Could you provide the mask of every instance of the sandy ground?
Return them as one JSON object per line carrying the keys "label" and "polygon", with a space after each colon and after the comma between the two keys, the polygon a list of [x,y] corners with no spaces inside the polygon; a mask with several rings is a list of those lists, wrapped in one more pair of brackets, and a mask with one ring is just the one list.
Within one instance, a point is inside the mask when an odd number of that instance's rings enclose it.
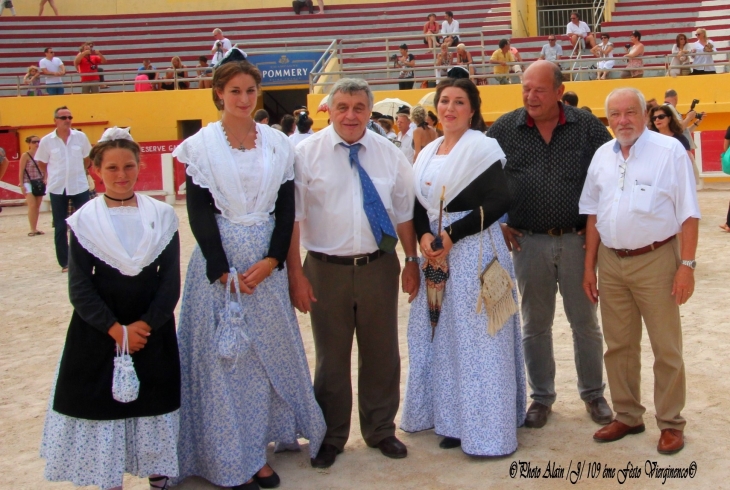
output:
{"label": "sandy ground", "polygon": [[[675,456],[660,456],[655,449],[659,434],[653,415],[653,358],[647,336],[643,338],[642,382],[647,432],[608,444],[596,444],[591,437],[597,427],[590,419],[577,393],[570,330],[561,307],[555,320],[554,333],[558,398],[547,426],[542,429],[518,429],[519,448],[514,455],[497,459],[471,458],[457,449],[446,451],[438,449],[438,437],[431,431],[416,434],[396,433],[410,448],[405,460],[389,460],[373,449],[367,448],[360,437],[356,409],[353,413],[352,434],[345,451],[328,471],[311,469],[306,452],[275,454],[270,447],[269,461],[282,477],[282,489],[428,488],[567,488],[575,484],[585,488],[616,488],[627,477],[624,485],[633,488],[730,488],[730,472],[727,462],[730,427],[726,410],[730,410],[730,369],[727,330],[730,325],[721,305],[730,303],[730,271],[719,266],[725,250],[730,252],[730,237],[716,227],[725,219],[730,192],[706,190],[700,193],[702,213],[695,296],[682,309],[688,397],[684,415],[687,419],[686,448]],[[46,235],[29,238],[24,208],[6,208],[0,215],[0,304],[2,319],[0,323],[0,489],[71,489],[71,483],[47,483],[43,478],[44,463],[37,455],[54,368],[62,348],[71,311],[67,296],[66,275],[61,274],[55,260],[49,213],[42,214],[39,227]],[[547,463],[564,468],[562,478],[534,480],[509,476],[514,461],[530,465],[544,476]],[[647,475],[647,461],[656,462],[659,467],[696,468],[693,478],[663,481]],[[406,330],[409,306],[403,297],[399,311],[401,353],[403,365],[401,387],[404,391],[408,365]],[[181,219],[183,275],[194,244],[184,206],[175,207]],[[308,316],[298,316],[310,366],[313,366],[313,347]],[[200,479],[188,479],[178,487],[182,490],[200,490],[218,488]],[[125,489],[147,489],[146,481],[127,475]],[[638,479],[633,472],[619,473],[630,465],[638,469]],[[606,467],[617,469],[616,475],[603,474]],[[353,366],[357,366],[356,349],[353,350]]]}

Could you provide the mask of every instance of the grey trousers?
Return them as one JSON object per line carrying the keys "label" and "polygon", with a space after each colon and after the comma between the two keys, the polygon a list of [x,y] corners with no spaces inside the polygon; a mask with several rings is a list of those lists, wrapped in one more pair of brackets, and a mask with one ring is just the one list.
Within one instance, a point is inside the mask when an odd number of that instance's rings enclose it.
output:
{"label": "grey trousers", "polygon": [[375,446],[383,439],[396,433],[394,421],[400,402],[400,360],[397,324],[400,264],[396,254],[388,254],[364,266],[352,266],[327,263],[308,255],[304,263],[304,273],[312,285],[317,302],[312,303],[311,317],[316,359],[314,382],[315,397],[321,408],[327,425],[327,431],[323,442],[343,449],[349,437],[352,408],[351,357],[353,333],[356,337],[358,346],[358,403],[361,435],[369,446]]}
{"label": "grey trousers", "polygon": [[563,298],[563,306],[572,331],[578,391],[582,400],[589,402],[603,395],[605,385],[603,381],[603,338],[597,319],[597,309],[586,296],[582,287],[585,251],[583,247],[586,238],[573,233],[555,237],[544,234],[532,234],[524,230],[520,230],[524,235],[518,239],[522,251],[512,253],[519,290],[522,299],[521,308],[523,323],[523,345],[529,383],[533,400],[550,407],[556,399],[555,384],[555,363],[553,347],[552,330],[556,304],[556,294],[558,290]]}

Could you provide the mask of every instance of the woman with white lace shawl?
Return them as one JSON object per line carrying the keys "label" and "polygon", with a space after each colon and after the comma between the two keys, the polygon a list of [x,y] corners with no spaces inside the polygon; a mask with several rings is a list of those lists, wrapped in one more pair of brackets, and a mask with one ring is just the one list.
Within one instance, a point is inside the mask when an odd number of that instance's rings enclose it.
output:
{"label": "woman with white lace shawl", "polygon": [[[180,369],[174,314],[180,291],[178,219],[171,206],[133,191],[139,171],[140,149],[127,131],[115,127],[107,130],[89,155],[105,187],[104,195],[86,203],[67,222],[72,231],[69,251],[69,296],[74,309],[47,412],[40,454],[46,460],[45,477],[52,481],[70,481],[79,486],[96,485],[103,489],[121,489],[124,472],[148,478],[151,489],[167,488],[168,478],[177,476],[178,466],[176,449],[180,400]],[[122,347],[126,337],[140,387],[136,400],[123,404],[113,397],[112,388],[116,345]]]}
{"label": "woman with white lace shawl", "polygon": [[[503,325],[491,325],[487,314],[477,308],[480,291],[480,273],[494,258],[514,278],[512,260],[504,242],[498,220],[510,207],[506,179],[502,171],[505,155],[496,140],[484,136],[478,129],[483,125],[478,88],[469,79],[452,79],[440,81],[434,100],[445,135],[433,141],[422,150],[414,166],[416,199],[414,211],[414,223],[424,259],[441,260],[446,257],[449,276],[445,283],[440,313],[433,337],[427,302],[427,288],[422,285],[412,305],[408,325],[409,371],[400,427],[408,433],[431,429],[443,438],[438,445],[444,449],[460,447],[465,454],[480,456],[503,456],[517,449],[517,427],[524,423],[526,404],[525,375],[519,317],[511,314]],[[440,196],[445,187],[443,229],[438,231]],[[442,248],[434,247],[435,236],[441,237]],[[517,298],[514,287],[511,294]]]}
{"label": "woman with white lace shawl", "polygon": [[[191,228],[198,244],[192,255],[187,272],[178,331],[182,370],[181,432],[179,445],[180,477],[198,475],[219,486],[241,489],[274,488],[280,479],[267,463],[266,448],[269,442],[278,442],[277,449],[297,449],[297,437],[308,438],[311,457],[316,456],[327,427],[314,397],[311,379],[297,322],[289,297],[287,275],[283,265],[289,249],[294,220],[294,150],[288,138],[282,133],[252,120],[262,76],[256,67],[246,62],[241,52],[234,47],[215,70],[212,83],[213,99],[222,114],[220,121],[212,123],[182,143],[172,154],[186,166],[187,205]],[[219,349],[217,330],[230,328],[228,323],[221,321],[221,311],[226,308],[226,283],[234,271],[240,285],[244,324],[235,328],[234,356],[224,357]]]}

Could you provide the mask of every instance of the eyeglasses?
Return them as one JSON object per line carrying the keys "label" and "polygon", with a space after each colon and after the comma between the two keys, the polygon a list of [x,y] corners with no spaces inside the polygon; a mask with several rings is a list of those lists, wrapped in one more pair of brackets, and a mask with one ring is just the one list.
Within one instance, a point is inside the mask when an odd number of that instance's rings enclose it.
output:
{"label": "eyeglasses", "polygon": [[557,40],[553,38],[552,39],[548,39],[549,42],[554,42]]}
{"label": "eyeglasses", "polygon": [[40,142],[40,140],[34,140],[29,142],[31,143],[29,144],[39,144]]}
{"label": "eyeglasses", "polygon": [[573,20],[577,20],[579,18],[575,17],[572,17],[569,19]]}
{"label": "eyeglasses", "polygon": [[659,114],[661,115],[652,116],[651,119],[653,121],[659,120],[663,120],[668,117],[668,116],[664,114]]}
{"label": "eyeglasses", "polygon": [[57,116],[56,119],[65,120],[73,120],[73,116]]}

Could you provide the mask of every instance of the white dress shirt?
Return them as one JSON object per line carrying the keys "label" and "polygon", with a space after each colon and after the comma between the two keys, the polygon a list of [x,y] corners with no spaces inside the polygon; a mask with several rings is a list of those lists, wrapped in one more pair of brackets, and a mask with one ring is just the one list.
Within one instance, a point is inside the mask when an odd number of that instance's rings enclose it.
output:
{"label": "white dress shirt", "polygon": [[683,147],[676,139],[646,129],[631,148],[628,159],[624,159],[617,141],[613,140],[603,145],[596,151],[589,168],[579,204],[580,214],[597,215],[597,227],[602,243],[609,248],[634,250],[668,238],[680,232],[682,224],[689,218],[701,218],[695,187],[692,165]]}
{"label": "white dress shirt", "polygon": [[302,141],[313,135],[314,134],[309,132],[307,133],[300,133],[297,129],[293,134],[289,135],[289,138],[293,145],[295,146]]}
{"label": "white dress shirt", "polygon": [[575,34],[582,38],[585,38],[591,32],[589,26],[583,21],[579,21],[579,25],[575,25],[572,21],[567,24],[567,34],[570,35]]}
{"label": "white dress shirt", "polygon": [[442,27],[441,34],[445,37],[452,35],[457,35],[458,37],[459,31],[459,22],[453,18],[450,25],[445,19],[442,23]]}
{"label": "white dress shirt", "polygon": [[66,144],[57,134],[55,130],[41,139],[35,158],[38,161],[46,163],[48,176],[47,185],[47,192],[59,195],[65,193],[70,196],[79,194],[89,189],[84,163],[84,159],[90,154],[91,146],[86,135],[82,132],[72,129]]}
{"label": "white dress shirt", "polygon": [[410,164],[414,164],[415,151],[414,147],[413,136],[414,129],[415,128],[411,127],[405,134],[399,133],[398,137],[398,141],[400,141],[400,149]]}
{"label": "white dress shirt", "polygon": [[[373,253],[378,247],[363,207],[362,190],[358,170],[350,165],[348,149],[339,144],[344,142],[331,125],[302,142],[296,147],[295,182],[296,220],[300,224],[301,242],[307,250],[333,255],[346,256]],[[412,168],[398,148],[385,138],[366,129],[364,136],[357,142],[363,145],[358,154],[359,162],[371,179],[395,228],[398,224],[412,219],[415,199]]]}
{"label": "white dress shirt", "polygon": [[216,51],[213,56],[211,63],[214,65],[219,62],[232,47],[231,40],[224,38],[219,41],[217,39],[213,44],[212,49],[216,49],[218,42],[221,42],[221,47],[222,51]]}

